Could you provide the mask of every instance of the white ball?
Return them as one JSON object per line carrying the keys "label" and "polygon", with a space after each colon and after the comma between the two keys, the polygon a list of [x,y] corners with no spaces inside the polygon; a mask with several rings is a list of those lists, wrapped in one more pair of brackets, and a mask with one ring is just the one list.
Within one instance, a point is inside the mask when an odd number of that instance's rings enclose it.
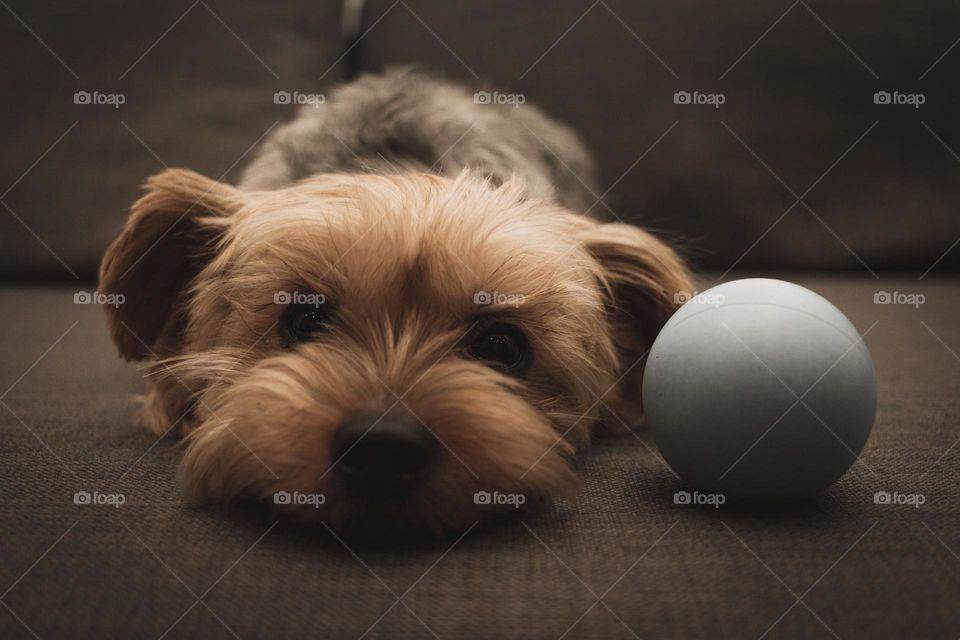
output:
{"label": "white ball", "polygon": [[670,318],[651,347],[644,375],[643,398],[648,424],[664,458],[683,480],[702,492],[724,494],[727,502],[768,503],[794,501],[813,497],[839,478],[854,462],[867,441],[874,420],[876,404],[876,377],[872,360],[857,330],[835,306],[806,288],[773,279],[745,279],[722,284],[693,297]]}

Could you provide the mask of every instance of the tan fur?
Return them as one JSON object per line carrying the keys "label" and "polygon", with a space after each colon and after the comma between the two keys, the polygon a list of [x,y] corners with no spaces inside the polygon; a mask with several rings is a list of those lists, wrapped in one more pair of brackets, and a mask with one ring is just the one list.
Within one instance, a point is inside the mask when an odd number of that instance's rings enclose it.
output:
{"label": "tan fur", "polygon": [[[268,502],[278,490],[325,494],[324,506],[279,507],[289,515],[344,528],[378,518],[439,531],[462,528],[489,512],[473,504],[474,491],[518,492],[535,499],[573,494],[577,483],[571,460],[601,422],[634,426],[640,417],[639,382],[644,351],[674,307],[674,293],[690,289],[684,265],[668,246],[640,229],[617,224],[600,224],[550,203],[530,198],[511,180],[497,187],[467,172],[454,179],[425,174],[383,175],[326,174],[278,190],[244,193],[185,170],[169,170],[151,179],[120,238],[109,248],[101,270],[101,291],[125,293],[127,304],[108,311],[112,333],[123,356],[148,362],[150,389],[145,409],[147,423],[159,434],[175,428],[188,445],[179,478],[190,495],[204,500],[259,499]],[[341,422],[360,411],[384,412],[392,408],[413,413],[444,444],[428,478],[409,498],[371,512],[371,506],[346,495],[331,472],[331,440]],[[474,322],[491,313],[522,327],[535,354],[524,379],[510,378],[465,356],[459,342]],[[277,291],[321,292],[337,311],[330,334],[292,349],[282,347],[276,326],[285,308],[272,300]],[[477,306],[473,295],[480,290],[524,295],[520,306]],[[613,384],[629,369],[620,387]]]}

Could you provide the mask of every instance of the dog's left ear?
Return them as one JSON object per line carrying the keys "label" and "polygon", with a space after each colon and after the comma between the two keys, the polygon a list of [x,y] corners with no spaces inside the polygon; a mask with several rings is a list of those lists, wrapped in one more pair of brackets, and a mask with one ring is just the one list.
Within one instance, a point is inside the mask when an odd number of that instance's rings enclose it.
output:
{"label": "dog's left ear", "polygon": [[640,393],[646,354],[663,325],[680,305],[682,293],[691,291],[691,277],[683,260],[668,244],[640,228],[620,223],[597,224],[589,221],[579,232],[583,245],[599,264],[601,283],[605,290],[609,326],[620,364],[616,376],[623,376],[616,390],[612,390],[606,404],[621,418],[612,417],[611,428],[633,427],[643,417]]}
{"label": "dog's left ear", "polygon": [[230,217],[244,204],[244,196],[236,188],[185,169],[169,169],[149,178],[145,186],[146,192],[133,206],[123,230],[106,251],[100,267],[99,293],[116,295],[122,302],[116,306],[105,306],[112,336],[123,358],[133,360],[168,357],[177,351],[185,319],[184,308],[185,294],[191,281],[216,254],[217,245],[228,227]]}

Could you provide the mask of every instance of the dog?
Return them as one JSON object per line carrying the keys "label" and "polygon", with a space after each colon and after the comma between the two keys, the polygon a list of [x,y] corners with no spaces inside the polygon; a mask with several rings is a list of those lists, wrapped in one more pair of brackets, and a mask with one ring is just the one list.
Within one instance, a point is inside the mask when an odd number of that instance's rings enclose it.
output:
{"label": "dog", "polygon": [[123,359],[145,362],[149,387],[141,414],[156,434],[177,434],[186,446],[178,480],[194,500],[229,503],[249,499],[267,502],[283,516],[346,531],[387,526],[447,533],[464,529],[493,513],[576,494],[576,457],[596,432],[632,428],[641,422],[640,384],[646,350],[690,283],[686,262],[664,241],[635,226],[602,222],[581,213],[595,204],[591,157],[575,134],[534,107],[488,104],[461,87],[408,68],[354,79],[270,134],[235,187],[184,169],[170,169],[151,177],[100,267],[100,292],[124,295],[125,304],[107,308],[109,331]]}

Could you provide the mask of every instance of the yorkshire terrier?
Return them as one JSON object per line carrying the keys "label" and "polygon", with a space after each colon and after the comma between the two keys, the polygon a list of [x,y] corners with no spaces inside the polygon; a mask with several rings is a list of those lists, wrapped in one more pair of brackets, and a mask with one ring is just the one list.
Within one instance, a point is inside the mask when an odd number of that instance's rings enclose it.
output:
{"label": "yorkshire terrier", "polygon": [[686,265],[670,246],[636,226],[598,221],[580,213],[595,204],[590,155],[574,133],[532,106],[493,104],[459,87],[410,70],[396,70],[345,84],[269,136],[235,187],[183,169],[169,169],[149,178],[120,235],[107,250],[100,269],[100,292],[123,294],[125,304],[106,308],[112,337],[124,359],[146,361],[150,376],[142,415],[156,434],[178,433],[186,447],[179,477],[188,495],[206,501],[262,500],[288,516],[345,530],[388,524],[442,532],[461,530],[492,512],[576,493],[575,455],[599,429],[630,429],[641,421],[640,385],[646,349],[690,285]]}

